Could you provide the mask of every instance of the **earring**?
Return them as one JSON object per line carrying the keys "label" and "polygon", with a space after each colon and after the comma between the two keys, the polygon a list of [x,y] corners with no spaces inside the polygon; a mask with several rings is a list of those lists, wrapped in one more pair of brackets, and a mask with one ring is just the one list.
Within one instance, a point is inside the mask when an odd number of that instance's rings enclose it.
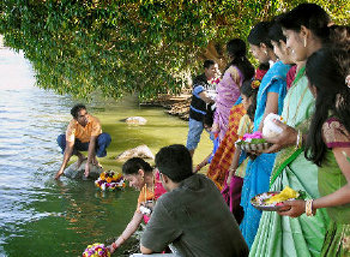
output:
{"label": "earring", "polygon": [[307,46],[307,41],[305,36],[304,38],[304,43],[303,41],[304,45],[303,43],[305,49]]}
{"label": "earring", "polygon": [[346,80],[345,78],[345,83],[349,89],[350,87],[350,75],[347,75]]}

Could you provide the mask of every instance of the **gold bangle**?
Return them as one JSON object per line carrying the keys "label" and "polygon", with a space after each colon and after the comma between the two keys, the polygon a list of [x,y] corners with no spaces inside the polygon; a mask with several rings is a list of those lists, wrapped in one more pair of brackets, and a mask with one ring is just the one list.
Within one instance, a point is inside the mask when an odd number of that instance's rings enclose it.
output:
{"label": "gold bangle", "polygon": [[297,133],[297,138],[296,142],[295,149],[299,149],[300,139],[300,135],[301,131],[299,129]]}
{"label": "gold bangle", "polygon": [[311,199],[307,199],[309,200],[306,200],[305,205],[305,212],[306,216],[314,216],[313,209],[313,201],[315,200]]}

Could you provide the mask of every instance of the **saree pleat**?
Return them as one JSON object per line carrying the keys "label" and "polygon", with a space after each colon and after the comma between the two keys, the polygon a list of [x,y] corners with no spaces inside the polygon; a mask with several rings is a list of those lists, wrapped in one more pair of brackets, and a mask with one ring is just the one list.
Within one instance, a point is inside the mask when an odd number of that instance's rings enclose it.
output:
{"label": "saree pleat", "polygon": [[[269,185],[269,181],[276,155],[277,154],[261,154],[253,160],[249,160],[247,167],[242,190],[241,205],[244,211],[244,217],[242,222],[240,225],[241,231],[247,243],[248,247],[252,245],[259,226],[259,222],[261,217],[262,212],[256,209],[251,205],[250,200],[258,194],[268,191]],[[254,119],[254,131],[258,131],[260,124],[263,120],[269,92],[278,93],[278,105],[277,114],[281,114],[283,109],[283,100],[286,94],[286,75],[290,67],[289,65],[285,65],[281,61],[277,61],[270,69],[263,78],[261,82],[257,96],[257,106]]]}
{"label": "saree pleat", "polygon": [[233,106],[230,111],[229,123],[229,127],[214,156],[211,162],[208,170],[207,175],[211,180],[213,180],[216,185],[220,191],[223,189],[224,181],[228,170],[231,164],[235,150],[235,143],[238,139],[237,131],[239,126],[240,120],[246,113],[246,111],[241,103],[240,103]]}
{"label": "saree pleat", "polygon": [[[329,217],[324,209],[319,209],[314,217],[309,217],[302,215],[297,218],[292,218],[278,215],[276,212],[263,212],[260,222],[259,228],[250,252],[250,256],[270,256],[279,257],[320,256],[321,250],[326,232],[326,228],[329,222]],[[319,197],[318,184],[318,171],[317,166],[305,159],[303,150],[295,150],[293,146],[282,150],[277,156],[273,171],[272,171],[269,191],[282,191],[287,185],[296,190],[303,190],[308,198],[315,198]],[[309,126],[309,120],[315,100],[308,89],[307,79],[304,73],[305,69],[301,69],[292,87],[289,91],[285,99],[282,116],[288,125],[299,129],[306,134]],[[283,169],[279,169],[282,165]]]}

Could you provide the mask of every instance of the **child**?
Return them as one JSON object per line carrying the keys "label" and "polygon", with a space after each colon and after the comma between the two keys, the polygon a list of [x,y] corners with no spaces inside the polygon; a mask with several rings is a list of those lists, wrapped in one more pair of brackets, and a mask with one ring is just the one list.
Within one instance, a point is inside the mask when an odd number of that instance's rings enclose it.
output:
{"label": "child", "polygon": [[[235,148],[234,155],[230,166],[227,173],[221,193],[229,206],[230,210],[234,215],[239,225],[243,217],[244,212],[241,206],[240,207],[242,184],[246,166],[246,161],[243,164],[240,160],[240,156],[242,160],[247,156],[243,153],[241,157],[241,149]],[[239,125],[237,132],[237,136],[242,136],[247,133],[249,133],[253,130],[253,126],[254,114],[256,106],[256,97],[260,83],[260,81],[256,79],[252,80],[248,80],[244,81],[240,90],[241,94],[243,108],[246,110],[246,114],[242,116],[240,120]],[[239,169],[237,168],[241,162]]]}
{"label": "child", "polygon": [[[249,81],[245,81],[242,86],[241,89],[242,102],[244,109],[248,112],[241,118],[237,134],[239,137],[243,137],[244,134],[253,132],[253,127],[254,115],[256,107],[256,98],[260,82],[259,80],[251,80]],[[227,186],[230,186],[232,176],[235,175],[241,178],[244,178],[246,165],[246,160],[240,165],[241,148],[236,148],[234,155],[233,160],[230,166],[228,175],[226,183],[227,183]]]}

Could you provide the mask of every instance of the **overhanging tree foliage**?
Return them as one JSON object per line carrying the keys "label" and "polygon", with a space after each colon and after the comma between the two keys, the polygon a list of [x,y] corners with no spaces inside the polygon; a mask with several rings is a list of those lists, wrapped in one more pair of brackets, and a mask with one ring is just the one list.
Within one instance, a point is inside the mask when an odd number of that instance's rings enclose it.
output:
{"label": "overhanging tree foliage", "polygon": [[[268,19],[292,8],[304,1],[294,0],[289,1],[245,0],[226,1],[222,0],[210,0],[206,1],[194,0],[183,1],[179,0],[117,0],[2,0],[0,4],[0,33],[5,36],[6,45],[17,50],[23,49],[26,57],[30,60],[36,72],[38,87],[55,89],[57,93],[68,93],[76,96],[85,97],[97,90],[108,96],[117,98],[126,93],[139,92],[140,97],[149,98],[159,93],[178,92],[187,82],[186,78],[203,62],[198,57],[211,40],[221,44],[234,37],[246,38],[251,27],[259,21]],[[350,13],[349,0],[325,0],[323,1],[314,1],[322,6],[329,12],[336,23],[348,24]]]}

